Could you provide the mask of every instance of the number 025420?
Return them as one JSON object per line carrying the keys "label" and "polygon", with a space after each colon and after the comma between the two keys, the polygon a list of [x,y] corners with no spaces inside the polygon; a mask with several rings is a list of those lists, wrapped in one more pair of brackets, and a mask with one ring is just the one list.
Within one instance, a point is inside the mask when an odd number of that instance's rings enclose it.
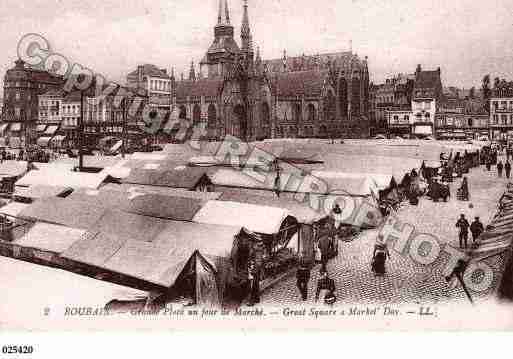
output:
{"label": "number 025420", "polygon": [[27,345],[5,345],[3,346],[2,347],[2,354],[32,354],[34,350],[33,346]]}

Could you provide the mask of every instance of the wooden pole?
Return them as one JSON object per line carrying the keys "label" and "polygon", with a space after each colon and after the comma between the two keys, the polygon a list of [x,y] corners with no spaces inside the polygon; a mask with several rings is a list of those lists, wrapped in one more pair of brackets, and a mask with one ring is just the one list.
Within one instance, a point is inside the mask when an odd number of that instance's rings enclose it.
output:
{"label": "wooden pole", "polygon": [[83,169],[83,143],[84,121],[84,93],[82,90],[80,99],[81,103],[80,110],[80,115],[78,127],[78,141],[79,161],[79,171],[81,172]]}

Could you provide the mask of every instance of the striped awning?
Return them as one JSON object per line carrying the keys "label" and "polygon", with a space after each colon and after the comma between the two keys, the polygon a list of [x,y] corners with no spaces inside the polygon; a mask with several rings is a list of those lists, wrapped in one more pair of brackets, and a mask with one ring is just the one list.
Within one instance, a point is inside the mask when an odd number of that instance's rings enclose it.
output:
{"label": "striped awning", "polygon": [[57,131],[59,126],[57,125],[51,125],[49,126],[48,126],[45,132],[44,131],[45,135],[54,135],[56,131]]}
{"label": "striped awning", "polygon": [[10,129],[11,131],[16,132],[21,131],[21,123],[19,123],[15,122],[17,123],[12,123],[10,127]]}
{"label": "striped awning", "polygon": [[48,145],[50,141],[52,138],[48,136],[43,136],[39,138],[38,137],[37,144],[38,146],[43,147],[48,147]]}

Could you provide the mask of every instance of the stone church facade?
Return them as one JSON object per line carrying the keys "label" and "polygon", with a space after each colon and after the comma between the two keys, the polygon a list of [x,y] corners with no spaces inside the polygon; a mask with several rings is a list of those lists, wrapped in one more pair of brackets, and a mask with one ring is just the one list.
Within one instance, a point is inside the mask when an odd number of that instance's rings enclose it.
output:
{"label": "stone church facade", "polygon": [[367,136],[369,129],[369,74],[367,61],[350,52],[335,53],[310,56],[288,57],[285,51],[281,59],[262,60],[258,49],[254,50],[249,20],[248,6],[245,0],[241,31],[241,46],[234,40],[234,28],[231,23],[227,0],[219,0],[219,10],[217,24],[214,29],[214,40],[199,65],[199,72],[192,63],[188,78],[176,81],[172,104],[178,111],[180,118],[189,119],[195,123],[206,122],[209,138],[221,138],[229,134],[247,141],[261,140],[269,138],[356,137]]}

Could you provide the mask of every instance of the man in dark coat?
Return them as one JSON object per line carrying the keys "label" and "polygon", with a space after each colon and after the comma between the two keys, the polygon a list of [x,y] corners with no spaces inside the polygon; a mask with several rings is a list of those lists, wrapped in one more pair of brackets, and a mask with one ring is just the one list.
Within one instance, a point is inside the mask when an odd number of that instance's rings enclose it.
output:
{"label": "man in dark coat", "polygon": [[300,292],[303,301],[306,301],[308,296],[308,285],[310,278],[310,270],[309,266],[304,263],[304,261],[301,261],[298,269],[296,273],[297,282],[297,286]]}
{"label": "man in dark coat", "polygon": [[482,223],[480,222],[480,218],[478,217],[477,216],[472,224],[471,223],[470,230],[472,234],[474,244],[475,243],[479,237],[484,231],[484,227]]}
{"label": "man in dark coat", "polygon": [[248,277],[250,288],[250,297],[249,301],[248,306],[253,306],[258,303],[260,303],[260,269],[256,265],[255,261],[251,260],[249,265],[248,272]]}
{"label": "man in dark coat", "polygon": [[468,232],[470,225],[464,215],[463,213],[458,221],[457,220],[456,227],[459,228],[459,238],[460,248],[462,249],[466,249],[468,244]]}
{"label": "man in dark coat", "polygon": [[318,247],[321,253],[321,271],[327,272],[327,264],[329,259],[329,255],[331,246],[331,241],[329,236],[324,236],[320,238],[318,245]]}
{"label": "man in dark coat", "polygon": [[332,304],[336,300],[335,293],[334,295],[336,289],[334,280],[330,278],[327,272],[321,269],[320,276],[317,284],[316,295],[315,300],[318,302],[321,291],[325,291],[324,301],[328,304]]}
{"label": "man in dark coat", "polygon": [[502,178],[502,174],[504,167],[502,161],[498,161],[500,162],[497,165],[497,169],[498,177],[501,178]]}
{"label": "man in dark coat", "polygon": [[511,168],[512,170],[511,163],[508,161],[507,161],[504,168],[505,170],[506,175],[507,179],[510,179],[511,173]]}

